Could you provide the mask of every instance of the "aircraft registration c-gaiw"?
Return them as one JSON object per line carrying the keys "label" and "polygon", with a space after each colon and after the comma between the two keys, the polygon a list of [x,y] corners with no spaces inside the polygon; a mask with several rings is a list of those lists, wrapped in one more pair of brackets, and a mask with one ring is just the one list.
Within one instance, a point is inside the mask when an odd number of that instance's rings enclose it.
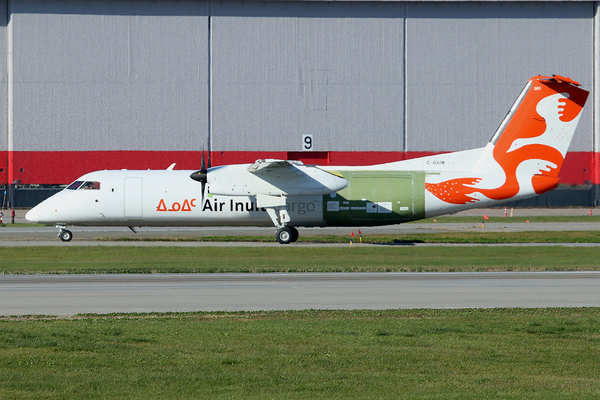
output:
{"label": "aircraft registration c-gaiw", "polygon": [[489,143],[481,148],[370,166],[328,166],[304,165],[300,162],[268,159],[248,164],[215,166],[205,165],[203,156],[200,171],[173,170],[173,165],[166,170],[109,170],[93,172],[82,176],[62,191],[44,201],[29,211],[26,216],[29,221],[57,225],[60,239],[68,242],[73,236],[66,226],[128,226],[135,232],[136,226],[276,226],[276,240],[283,244],[297,241],[299,227],[350,226],[356,227],[397,224],[533,196],[555,189],[559,181],[558,175],[588,95],[575,80],[555,75],[551,77],[539,76],[530,79]]}

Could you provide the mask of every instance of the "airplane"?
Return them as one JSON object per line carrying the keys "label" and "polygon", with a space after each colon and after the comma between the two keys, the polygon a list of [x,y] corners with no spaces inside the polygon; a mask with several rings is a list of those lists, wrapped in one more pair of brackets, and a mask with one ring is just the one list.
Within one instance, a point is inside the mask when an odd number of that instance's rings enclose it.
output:
{"label": "airplane", "polygon": [[291,160],[262,159],[250,164],[210,166],[210,151],[207,168],[202,154],[200,170],[175,170],[173,164],[165,170],[108,170],[92,172],[82,176],[63,190],[40,203],[25,214],[28,221],[56,225],[61,241],[68,242],[73,236],[66,226],[125,226],[136,232],[136,226],[274,226],[276,240],[283,245],[298,240],[298,227],[351,226],[355,227],[397,224],[438,216],[476,207],[485,207],[542,194],[555,188],[559,182],[558,175],[589,93],[571,78],[554,75],[533,77],[529,80],[488,144],[480,148],[369,166],[317,166]]}

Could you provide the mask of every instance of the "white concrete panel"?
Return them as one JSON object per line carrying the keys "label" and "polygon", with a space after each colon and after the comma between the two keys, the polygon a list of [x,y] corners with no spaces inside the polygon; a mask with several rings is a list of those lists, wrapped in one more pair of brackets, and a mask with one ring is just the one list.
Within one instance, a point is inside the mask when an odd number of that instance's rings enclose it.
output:
{"label": "white concrete panel", "polygon": [[[483,145],[488,141],[529,78],[533,76],[558,74],[578,80],[588,90],[592,90],[592,25],[593,9],[591,3],[569,2],[547,3],[408,3],[407,10],[407,135],[409,151],[441,151],[462,150]],[[571,148],[576,151],[592,151],[592,117],[590,103],[585,109]]]}

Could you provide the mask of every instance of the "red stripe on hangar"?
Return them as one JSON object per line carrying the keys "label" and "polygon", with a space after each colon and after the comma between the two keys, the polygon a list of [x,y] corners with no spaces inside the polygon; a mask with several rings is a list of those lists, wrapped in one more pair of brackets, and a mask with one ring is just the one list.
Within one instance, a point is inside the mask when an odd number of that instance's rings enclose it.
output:
{"label": "red stripe on hangar", "polygon": [[[4,184],[10,183],[31,184],[67,184],[83,174],[98,170],[111,169],[165,169],[174,162],[177,169],[199,169],[202,151],[66,151],[62,152],[24,151],[0,152],[0,175]],[[212,165],[251,163],[258,159],[274,158],[299,160],[307,164],[330,165],[364,165],[385,163],[438,154],[441,152],[345,152],[341,151],[319,152],[276,152],[240,151],[211,151]],[[579,185],[600,183],[600,153],[586,152],[568,152],[559,176],[561,184]]]}

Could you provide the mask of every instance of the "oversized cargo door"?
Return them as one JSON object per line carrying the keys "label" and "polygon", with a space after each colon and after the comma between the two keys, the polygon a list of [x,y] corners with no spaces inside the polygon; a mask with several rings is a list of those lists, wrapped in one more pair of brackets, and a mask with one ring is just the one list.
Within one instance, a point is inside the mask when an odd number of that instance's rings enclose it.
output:
{"label": "oversized cargo door", "polygon": [[126,218],[138,219],[143,217],[143,200],[142,196],[143,183],[143,179],[135,177],[136,178],[125,178],[124,203],[124,214]]}
{"label": "oversized cargo door", "polygon": [[333,196],[326,195],[324,201],[324,217],[329,225],[372,225],[395,224],[422,218],[424,214],[423,174],[418,172],[382,172],[358,171],[343,174],[349,182],[348,187]]}

